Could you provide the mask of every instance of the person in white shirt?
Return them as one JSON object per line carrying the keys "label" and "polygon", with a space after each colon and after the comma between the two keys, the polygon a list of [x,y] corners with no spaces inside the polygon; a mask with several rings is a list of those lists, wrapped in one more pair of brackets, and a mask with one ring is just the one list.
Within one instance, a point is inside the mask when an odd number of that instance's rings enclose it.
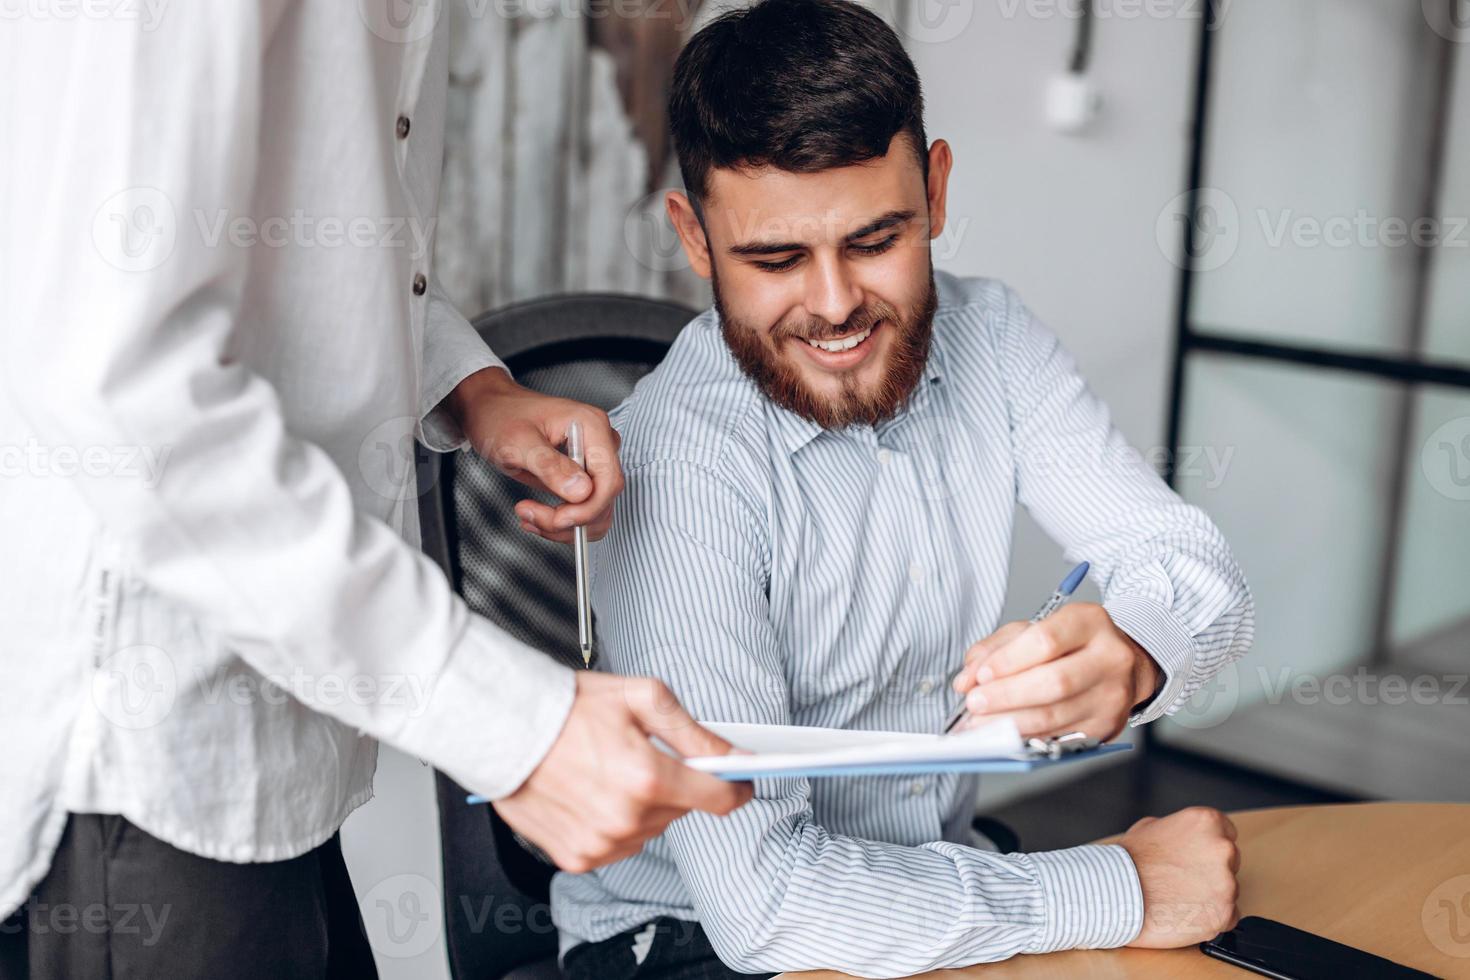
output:
{"label": "person in white shirt", "polygon": [[[652,745],[651,733],[685,754],[728,751],[651,681],[569,672],[470,612],[417,544],[415,472],[403,454],[414,438],[440,452],[471,445],[506,470],[571,502],[555,508],[524,500],[516,510],[537,533],[562,540],[577,522],[605,531],[621,481],[615,436],[600,411],[521,390],[432,282],[430,271],[445,119],[447,19],[439,3],[200,0],[145,8],[29,6],[0,20],[4,178],[0,196],[0,530],[7,552],[0,589],[0,664],[0,921],[18,909],[31,926],[0,935],[0,976],[360,976],[373,971],[334,835],[349,812],[369,798],[379,738],[431,763],[494,803],[510,824],[571,871],[627,856],[690,808],[723,814],[745,802],[750,791],[692,771]],[[588,429],[590,480],[554,449],[575,419]],[[84,927],[58,930],[45,910],[68,907]]]}

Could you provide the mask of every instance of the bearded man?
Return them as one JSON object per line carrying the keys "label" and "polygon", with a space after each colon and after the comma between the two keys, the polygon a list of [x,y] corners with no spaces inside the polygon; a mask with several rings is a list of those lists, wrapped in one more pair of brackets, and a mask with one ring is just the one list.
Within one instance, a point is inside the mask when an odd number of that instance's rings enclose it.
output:
{"label": "bearded man", "polygon": [[[687,325],[664,361],[612,416],[623,438],[624,504],[594,558],[600,647],[613,670],[661,677],[699,719],[937,733],[962,693],[975,723],[1008,716],[1027,737],[1081,731],[1104,740],[1174,710],[1251,643],[1253,602],[1223,538],[1203,513],[1181,501],[1127,445],[1060,345],[1003,283],[935,274],[929,244],[944,230],[951,148],[925,137],[919,79],[895,34],[877,17],[843,0],[770,0],[720,18],[693,38],[677,64],[669,117],[688,194],[670,193],[667,206],[693,269],[713,280],[715,307]],[[1234,923],[1237,857],[1228,818],[1201,807],[1137,824],[1114,845],[1001,855],[971,831],[976,777],[951,776],[757,780],[755,801],[722,821],[694,813],[677,821],[639,855],[586,875],[558,875],[552,893],[567,974],[575,978],[717,977],[821,969],[885,978],[1073,947],[1189,946]],[[1090,560],[1104,601],[1069,605],[1038,624],[1001,624],[1015,505],[1023,504],[1073,560]]]}

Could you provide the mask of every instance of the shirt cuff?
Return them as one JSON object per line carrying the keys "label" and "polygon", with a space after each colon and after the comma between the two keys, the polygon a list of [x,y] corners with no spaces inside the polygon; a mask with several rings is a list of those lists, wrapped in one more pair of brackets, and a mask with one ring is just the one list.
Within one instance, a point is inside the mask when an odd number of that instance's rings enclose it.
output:
{"label": "shirt cuff", "polygon": [[1088,845],[1059,851],[1034,853],[1027,856],[1035,868],[1043,893],[1045,920],[1039,942],[1027,953],[1044,953],[1067,949],[1112,948],[1125,945],[1137,937],[1143,925],[1144,908],[1141,887],[1135,866],[1127,850],[1118,845]]}
{"label": "shirt cuff", "polygon": [[509,371],[501,360],[482,344],[478,349],[469,349],[453,369],[433,378],[425,377],[420,403],[425,409],[418,426],[417,437],[428,449],[439,452],[453,452],[464,448],[468,440],[445,403],[445,399],[463,379],[480,370],[497,367]]}
{"label": "shirt cuff", "polygon": [[1136,597],[1119,597],[1105,601],[1104,607],[1115,625],[1141,646],[1157,663],[1164,675],[1164,681],[1158,693],[1130,718],[1129,725],[1136,726],[1151,722],[1164,715],[1174,705],[1192,672],[1194,661],[1194,646],[1192,636],[1167,607],[1152,599]]}
{"label": "shirt cuff", "polygon": [[575,697],[574,672],[519,641],[480,616],[471,616],[468,629],[433,681],[426,705],[411,718],[389,742],[435,765],[471,791],[495,800],[515,792],[542,760],[560,734]]}

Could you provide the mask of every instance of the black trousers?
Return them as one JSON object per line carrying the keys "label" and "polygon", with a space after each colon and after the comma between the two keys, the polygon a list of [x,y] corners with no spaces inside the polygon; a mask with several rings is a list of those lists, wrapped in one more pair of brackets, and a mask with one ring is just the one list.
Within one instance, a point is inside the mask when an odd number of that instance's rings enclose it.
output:
{"label": "black trousers", "polygon": [[75,814],[70,817],[49,871],[20,912],[0,925],[0,980],[131,980],[135,978],[281,978],[285,980],[335,978],[375,980],[375,965],[337,836],[305,855],[281,862],[238,864],[211,860],[184,852],[151,836],[118,815]]}
{"label": "black trousers", "polygon": [[570,980],[712,980],[762,980],[775,974],[744,974],[733,971],[719,960],[699,923],[661,916],[652,923],[656,931],[646,957],[639,964],[634,952],[634,940],[649,924],[597,943],[585,943],[568,950],[563,963],[563,973]]}

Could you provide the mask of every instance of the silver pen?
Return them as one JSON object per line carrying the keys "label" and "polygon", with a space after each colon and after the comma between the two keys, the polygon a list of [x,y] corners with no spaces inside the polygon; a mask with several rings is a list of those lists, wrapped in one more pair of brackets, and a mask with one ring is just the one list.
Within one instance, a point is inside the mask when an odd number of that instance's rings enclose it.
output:
{"label": "silver pen", "polygon": [[[585,668],[589,667],[592,654],[592,618],[588,558],[588,540],[586,526],[579,525],[574,528],[574,539],[573,544],[579,645]],[[585,448],[580,423],[572,422],[568,430],[567,441],[568,454],[571,460],[585,471]]]}
{"label": "silver pen", "polygon": [[[1029,622],[1036,623],[1050,616],[1068,600],[1086,576],[1090,567],[1089,563],[1084,561],[1075,567],[1063,581],[1058,588],[1031,618]],[[967,715],[966,700],[962,697],[959,703],[947,720],[942,732],[948,734]]]}

